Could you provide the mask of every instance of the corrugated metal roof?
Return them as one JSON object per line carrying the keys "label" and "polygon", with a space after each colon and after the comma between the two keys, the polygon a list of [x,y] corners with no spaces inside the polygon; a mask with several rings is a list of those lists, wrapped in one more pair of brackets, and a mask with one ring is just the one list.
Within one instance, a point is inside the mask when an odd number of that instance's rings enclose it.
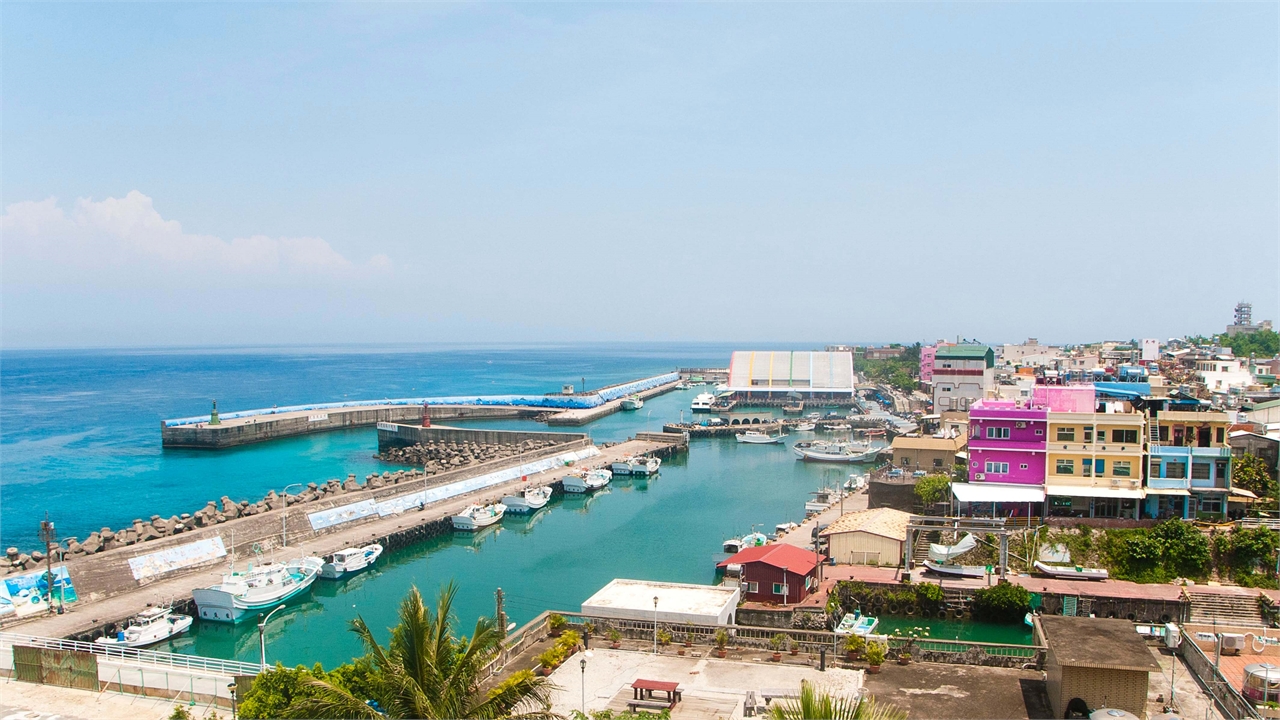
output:
{"label": "corrugated metal roof", "polygon": [[906,541],[906,529],[911,514],[886,507],[846,513],[821,532],[820,536],[826,536],[851,532],[864,532],[899,541]]}

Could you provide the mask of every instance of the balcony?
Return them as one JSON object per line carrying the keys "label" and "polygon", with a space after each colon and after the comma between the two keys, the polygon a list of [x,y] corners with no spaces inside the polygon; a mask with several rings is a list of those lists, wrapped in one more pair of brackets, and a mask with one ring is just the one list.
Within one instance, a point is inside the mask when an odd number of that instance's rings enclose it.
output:
{"label": "balcony", "polygon": [[1226,446],[1216,447],[1193,447],[1173,445],[1167,445],[1154,443],[1149,446],[1150,455],[1165,457],[1189,457],[1201,459],[1209,459],[1228,458],[1232,457],[1232,449]]}
{"label": "balcony", "polygon": [[1140,441],[1132,444],[1067,442],[1050,440],[1046,445],[1046,449],[1051,452],[1062,452],[1101,455],[1125,455],[1140,454],[1144,452],[1144,444]]}
{"label": "balcony", "polygon": [[1191,486],[1189,478],[1171,478],[1149,477],[1146,484],[1150,488],[1160,490],[1189,490]]}
{"label": "balcony", "polygon": [[1045,441],[1021,441],[1002,439],[989,439],[981,437],[973,437],[968,440],[969,449],[1000,451],[1026,451],[1045,452],[1046,446]]}

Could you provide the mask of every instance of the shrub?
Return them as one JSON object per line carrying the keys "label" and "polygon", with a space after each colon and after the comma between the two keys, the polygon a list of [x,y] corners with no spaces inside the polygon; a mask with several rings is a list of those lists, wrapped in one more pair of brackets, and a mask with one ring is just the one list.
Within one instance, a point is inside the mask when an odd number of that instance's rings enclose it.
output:
{"label": "shrub", "polygon": [[1025,587],[1002,581],[993,587],[980,589],[974,592],[973,614],[975,619],[1007,623],[1021,622],[1030,608],[1030,593]]}
{"label": "shrub", "polygon": [[191,712],[185,707],[181,705],[176,705],[169,716],[168,720],[194,720]]}
{"label": "shrub", "polygon": [[914,486],[914,492],[917,498],[926,506],[945,500],[949,495],[951,478],[944,474],[931,474],[919,479]]}
{"label": "shrub", "polygon": [[581,635],[576,631],[568,630],[563,632],[556,642],[556,646],[560,647],[565,650],[566,658],[577,646],[581,644]]}
{"label": "shrub", "polygon": [[771,637],[769,643],[772,649],[776,652],[781,650],[786,645],[788,638],[788,636],[782,633],[778,633]]}
{"label": "shrub", "polygon": [[862,651],[867,645],[865,638],[859,635],[850,635],[844,640],[843,649],[847,652],[856,653]]}
{"label": "shrub", "polygon": [[877,642],[869,642],[866,648],[866,658],[869,665],[877,666],[883,664],[885,658],[886,652],[885,646]]}
{"label": "shrub", "polygon": [[727,646],[729,639],[728,633],[723,628],[716,631],[713,637],[714,645],[719,649],[723,649]]}
{"label": "shrub", "polygon": [[660,645],[668,645],[672,640],[672,635],[667,629],[660,629],[657,634],[657,639]]}
{"label": "shrub", "polygon": [[620,631],[615,628],[610,628],[606,634],[607,638],[612,642],[620,642],[622,635]]}
{"label": "shrub", "polygon": [[537,656],[536,659],[541,666],[545,668],[554,668],[563,661],[564,657],[560,648],[553,646]]}
{"label": "shrub", "polygon": [[549,629],[553,632],[557,632],[563,629],[567,625],[567,621],[561,614],[553,613],[549,615],[547,620]]}

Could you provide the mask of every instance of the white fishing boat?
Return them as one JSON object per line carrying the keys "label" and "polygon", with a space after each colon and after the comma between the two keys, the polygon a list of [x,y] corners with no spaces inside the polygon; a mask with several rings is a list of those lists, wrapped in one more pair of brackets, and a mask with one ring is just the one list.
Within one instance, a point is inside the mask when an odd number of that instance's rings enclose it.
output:
{"label": "white fishing boat", "polygon": [[788,436],[785,434],[771,435],[764,432],[753,430],[749,430],[744,433],[740,433],[736,434],[737,442],[747,444],[776,444],[781,442]]}
{"label": "white fishing boat", "polygon": [[740,538],[732,538],[724,542],[723,547],[723,551],[731,555],[737,553],[746,548],[766,545],[771,542],[767,536],[759,532],[753,532]]}
{"label": "white fishing boat", "polygon": [[851,425],[844,423],[835,423],[824,426],[824,430],[832,432],[843,432],[851,430]]}
{"label": "white fishing boat", "polygon": [[794,430],[798,432],[813,432],[816,428],[816,424],[811,422],[801,422],[794,426]]}
{"label": "white fishing boat", "polygon": [[579,494],[592,492],[608,485],[612,478],[613,473],[607,469],[602,468],[594,470],[576,472],[565,476],[562,480],[562,487],[566,493]]}
{"label": "white fishing boat", "polygon": [[489,506],[471,505],[452,518],[453,525],[456,530],[473,531],[499,523],[507,510],[506,506],[500,502]]}
{"label": "white fishing boat", "polygon": [[174,613],[170,607],[156,607],[145,610],[129,620],[124,629],[118,631],[115,635],[97,638],[94,643],[115,647],[140,648],[150,646],[181,634],[190,628],[193,622],[193,617]]}
{"label": "white fishing boat", "polygon": [[1077,566],[1048,564],[1037,560],[1033,565],[1035,569],[1042,573],[1056,578],[1067,579],[1103,580],[1109,579],[1108,571],[1103,568],[1089,568]]}
{"label": "white fishing boat", "polygon": [[779,539],[784,535],[798,528],[799,524],[792,522],[786,522],[775,525],[775,531],[774,538]]}
{"label": "white fishing boat", "polygon": [[552,488],[548,486],[527,488],[522,492],[514,495],[504,496],[500,501],[506,507],[508,512],[515,513],[531,513],[545,506],[551,497],[552,493]]}
{"label": "white fishing boat", "polygon": [[922,563],[927,570],[936,574],[951,577],[976,578],[983,578],[986,574],[986,570],[985,566],[971,566],[936,562],[927,560]]}
{"label": "white fishing boat", "polygon": [[644,406],[644,401],[638,396],[634,395],[623,399],[621,402],[621,410],[631,411],[638,410]]}
{"label": "white fishing boat", "polygon": [[649,475],[658,472],[661,462],[658,458],[643,456],[633,456],[613,463],[612,467],[613,473],[623,475]]}
{"label": "white fishing boat", "polygon": [[345,548],[323,558],[325,561],[320,570],[320,578],[335,580],[354,574],[370,567],[380,556],[384,549],[382,545],[375,543],[359,548]]}
{"label": "white fishing boat", "polygon": [[819,462],[852,463],[868,463],[873,461],[879,452],[881,448],[871,446],[844,442],[816,442],[808,443],[802,442],[796,444],[793,449],[798,457],[804,461]]}
{"label": "white fishing boat", "polygon": [[814,420],[815,421],[821,419],[822,416],[820,412],[809,412],[805,417],[810,420]]}
{"label": "white fishing boat", "polygon": [[244,572],[233,572],[224,576],[219,584],[206,588],[198,588],[192,591],[200,619],[218,622],[234,623],[244,618],[273,608],[307,590],[318,576],[324,561],[318,557],[300,557],[281,563],[270,562],[257,567],[251,566]]}
{"label": "white fishing boat", "polygon": [[696,395],[691,403],[691,410],[695,413],[708,413],[712,411],[712,405],[715,400],[715,396],[711,393],[703,393]]}
{"label": "white fishing boat", "polygon": [[867,474],[857,473],[851,473],[843,486],[847,492],[855,492],[868,486],[869,480]]}

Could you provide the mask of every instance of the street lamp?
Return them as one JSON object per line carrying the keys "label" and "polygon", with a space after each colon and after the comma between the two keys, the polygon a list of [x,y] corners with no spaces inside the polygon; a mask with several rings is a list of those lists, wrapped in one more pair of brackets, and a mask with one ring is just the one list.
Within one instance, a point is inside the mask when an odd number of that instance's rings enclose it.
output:
{"label": "street lamp", "polygon": [[580,659],[581,677],[581,704],[582,712],[585,717],[585,671],[587,663],[586,656]]}
{"label": "street lamp", "polygon": [[267,667],[266,659],[265,628],[272,615],[286,607],[283,603],[274,609],[263,618],[258,624],[258,628],[260,639],[260,666],[264,671]]}
{"label": "street lamp", "polygon": [[237,720],[237,706],[236,683],[232,682],[227,685],[231,697],[233,714],[233,720]]}
{"label": "street lamp", "polygon": [[653,651],[655,655],[657,654],[658,638],[658,604],[659,598],[655,595],[653,599],[654,609],[654,632]]}

